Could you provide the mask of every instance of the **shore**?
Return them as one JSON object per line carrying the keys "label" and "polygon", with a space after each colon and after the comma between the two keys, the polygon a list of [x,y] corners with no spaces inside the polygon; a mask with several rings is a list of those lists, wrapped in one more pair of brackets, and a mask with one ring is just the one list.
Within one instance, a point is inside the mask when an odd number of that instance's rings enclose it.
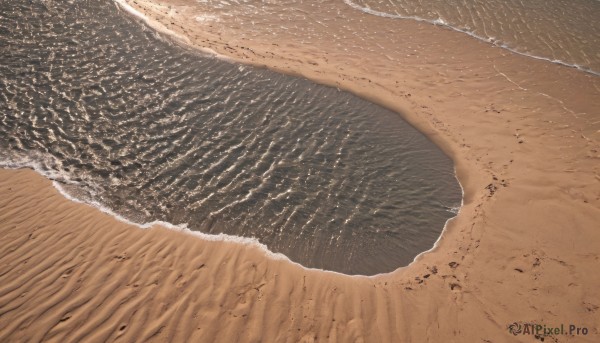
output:
{"label": "shore", "polygon": [[230,242],[192,239],[190,235],[160,227],[144,230],[121,222],[89,206],[68,201],[45,179],[31,170],[0,170],[0,239],[4,248],[0,256],[0,341],[44,340],[57,341],[291,341],[361,341],[368,342],[425,341],[488,342],[533,341],[533,336],[509,334],[507,326],[515,322],[586,327],[588,335],[555,337],[557,341],[596,341],[600,333],[599,242],[600,202],[600,78],[577,70],[521,56],[444,28],[416,22],[381,18],[355,11],[339,1],[323,1],[316,12],[308,3],[289,9],[275,6],[272,13],[255,13],[246,17],[223,17],[190,0],[137,0],[127,2],[163,33],[175,33],[181,43],[214,52],[232,60],[272,69],[343,89],[392,109],[433,140],[452,158],[465,195],[459,215],[448,224],[436,247],[405,268],[378,277],[355,277],[304,268],[288,261],[269,257],[257,247]]}

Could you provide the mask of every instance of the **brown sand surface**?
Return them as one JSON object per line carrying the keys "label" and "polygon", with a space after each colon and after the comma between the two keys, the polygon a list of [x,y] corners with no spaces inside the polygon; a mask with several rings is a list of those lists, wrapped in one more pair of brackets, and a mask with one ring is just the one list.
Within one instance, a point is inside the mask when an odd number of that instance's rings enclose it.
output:
{"label": "brown sand surface", "polygon": [[292,8],[270,4],[268,13],[226,17],[213,13],[218,20],[197,20],[211,12],[199,2],[184,0],[138,0],[127,2],[152,19],[152,26],[176,33],[187,44],[214,51],[232,59],[285,72],[344,89],[391,108],[430,137],[453,158],[464,193],[464,204],[458,216],[448,225],[436,248],[405,268],[373,278],[354,277],[303,268],[287,261],[272,259],[256,247],[228,242],[211,242],[163,228],[143,230],[123,223],[89,206],[70,202],[54,189],[49,181],[29,170],[0,171],[0,335],[0,341],[136,341],[361,342],[490,342],[535,341],[534,336],[510,336],[506,327],[513,322],[588,327],[588,335],[547,337],[545,341],[600,341],[600,146],[600,79],[577,70],[520,56],[446,29],[422,23],[379,18],[354,11],[339,1],[303,2]]}

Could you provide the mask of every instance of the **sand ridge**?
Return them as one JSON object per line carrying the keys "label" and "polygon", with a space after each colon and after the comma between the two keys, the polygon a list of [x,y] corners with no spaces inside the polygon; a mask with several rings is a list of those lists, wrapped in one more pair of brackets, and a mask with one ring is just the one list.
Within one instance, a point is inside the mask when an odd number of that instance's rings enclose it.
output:
{"label": "sand ridge", "polygon": [[[29,170],[0,171],[0,227],[3,250],[0,261],[0,340],[101,341],[109,340],[293,342],[336,341],[392,342],[401,341],[511,342],[532,341],[534,337],[509,335],[507,328],[510,323],[576,324],[590,329],[588,336],[559,336],[556,341],[597,341],[600,319],[598,224],[600,220],[599,127],[600,79],[572,69],[515,55],[453,32],[419,22],[385,20],[354,12],[335,1],[321,1],[318,12],[308,4],[300,4],[290,15],[285,8],[275,8],[281,16],[253,16],[197,21],[197,15],[211,15],[199,3],[182,0],[138,0],[127,2],[163,28],[188,36],[191,44],[213,50],[232,59],[304,77],[351,92],[395,110],[433,140],[453,158],[465,195],[460,215],[449,224],[436,247],[408,267],[372,278],[359,278],[305,269],[290,263],[267,258],[260,250],[232,243],[202,241],[174,231],[158,228],[144,230],[123,224],[89,206],[68,202],[42,177]],[[302,20],[303,30],[291,30],[289,17]]]}

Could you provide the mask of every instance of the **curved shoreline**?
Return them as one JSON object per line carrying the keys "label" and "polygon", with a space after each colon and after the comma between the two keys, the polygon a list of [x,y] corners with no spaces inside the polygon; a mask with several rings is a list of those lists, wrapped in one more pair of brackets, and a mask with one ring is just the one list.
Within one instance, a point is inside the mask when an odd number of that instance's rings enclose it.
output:
{"label": "curved shoreline", "polygon": [[[257,238],[251,237],[235,236],[224,234],[208,234],[201,232],[187,229],[187,224],[180,225],[176,225],[159,221],[155,221],[148,223],[137,223],[131,222],[99,204],[88,204],[126,223],[134,225],[144,229],[158,223],[170,229],[177,229],[198,238],[208,240],[225,240],[238,243],[242,245],[252,244],[264,250],[266,257],[274,259],[282,259],[288,262],[299,266],[307,270],[311,270],[336,274],[353,277],[378,277],[397,272],[402,269],[410,267],[413,264],[425,254],[435,251],[441,241],[442,237],[453,220],[458,216],[465,201],[465,193],[464,188],[456,172],[455,166],[454,174],[461,189],[461,204],[455,216],[447,219],[438,237],[431,248],[418,254],[413,258],[412,262],[405,266],[401,266],[389,272],[380,273],[372,275],[352,274],[347,274],[330,270],[308,267],[292,260],[284,254],[271,251],[265,244],[259,242]],[[194,46],[188,38],[169,29],[160,23],[152,20],[151,19],[128,4],[127,0],[113,0],[117,5],[122,7],[127,12],[135,17],[141,19],[143,23],[154,29],[158,32],[166,34],[176,42],[186,47],[192,48],[211,55],[220,59],[234,63],[249,64],[244,61],[237,60],[229,56],[220,54],[214,50],[209,48]],[[435,134],[422,131],[418,128],[416,129],[422,132],[429,139],[457,164],[455,159],[451,153],[444,149],[446,145],[441,142],[436,142],[434,138]],[[86,203],[87,202],[76,199],[69,195],[55,182],[54,185],[65,197],[78,202]],[[398,114],[398,109],[389,106],[385,103],[381,103],[377,101],[371,101]],[[306,77],[300,73],[294,73],[273,69],[274,70],[286,74],[299,77]],[[265,67],[272,69],[268,66],[264,66],[250,63],[253,67]],[[322,85],[331,86],[328,82]],[[353,93],[357,96],[361,97],[361,94]]]}
{"label": "curved shoreline", "polygon": [[[406,262],[398,263],[394,263],[394,259],[382,258],[386,256],[380,252],[377,256],[381,264],[390,263],[384,268],[374,265],[372,269],[356,270],[347,270],[334,268],[330,265],[320,265],[316,263],[310,263],[300,255],[287,254],[285,248],[278,248],[274,245],[272,246],[269,241],[258,240],[253,237],[252,232],[248,233],[233,235],[215,235],[196,233],[195,236],[207,240],[226,240],[240,243],[243,245],[253,244],[264,250],[267,257],[274,259],[285,259],[291,262],[300,264],[309,269],[333,271],[348,275],[367,276],[381,275],[389,273],[401,267],[405,267],[414,262],[417,256],[433,249],[439,240],[440,235],[448,224],[447,218],[456,214],[448,214],[441,205],[439,210],[445,212],[445,218],[435,225],[430,226],[433,232],[428,241],[423,245],[422,249],[415,249],[413,254],[409,255]],[[117,207],[107,206],[102,204],[110,204],[113,202],[106,197],[98,198],[89,195],[83,196],[77,192],[72,192],[69,194],[67,186],[63,187],[58,183],[54,181],[54,186],[64,195],[69,199],[78,202],[86,203],[97,208],[101,211],[116,217],[118,220],[143,228],[147,228],[155,224],[159,223],[168,228],[182,231],[186,231],[186,226],[192,228],[192,225],[186,224],[185,220],[178,221],[178,225],[166,222],[153,221],[159,217],[155,216],[130,221],[117,214],[120,213],[125,213]],[[45,158],[23,158],[32,161],[21,166],[28,166],[50,179],[64,181],[68,184],[78,184],[72,181],[75,175],[67,172],[63,175],[56,175],[56,173],[50,166],[44,171],[40,168],[36,168],[38,161],[45,161]],[[127,13],[118,13],[125,16],[116,15],[115,19],[121,19],[128,24],[134,22],[133,28],[138,28],[138,20],[132,21]],[[186,41],[184,36],[173,33],[174,38],[185,44]],[[128,7],[128,11],[138,18],[144,18],[143,15]],[[156,25],[150,25],[158,28],[159,32],[169,34],[168,29],[162,29]],[[234,64],[236,67],[232,70],[242,69],[241,64]],[[86,185],[92,188],[98,187],[93,182]],[[154,40],[157,42],[162,42],[170,37],[164,38]],[[449,182],[455,182],[455,180],[449,175]],[[148,31],[147,26],[143,26],[142,31]],[[334,93],[341,94],[328,87],[326,87]],[[314,248],[307,251],[318,251],[320,250]],[[172,44],[160,46],[169,48]],[[149,35],[154,36],[154,30],[152,30]],[[194,237],[194,232],[186,232]],[[40,164],[53,165],[53,163],[42,163]],[[115,15],[117,14],[114,10],[111,14]],[[0,162],[0,167],[6,163]],[[89,194],[98,194],[93,191]],[[451,206],[456,206],[453,201]],[[353,255],[356,257],[358,251]],[[274,252],[284,253],[282,255]],[[112,3],[107,3],[111,7]],[[271,77],[275,74],[270,73]],[[337,261],[344,261],[344,257],[343,259]],[[246,236],[246,238],[239,236]]]}
{"label": "curved shoreline", "polygon": [[[60,183],[55,180],[49,175],[33,166],[25,165],[4,166],[0,162],[0,168],[7,170],[18,171],[22,169],[30,169],[51,182],[53,188],[66,199],[74,203],[88,206],[114,218],[118,221],[130,226],[136,227],[143,230],[151,229],[154,227],[160,227],[177,232],[183,233],[203,241],[232,243],[241,246],[239,247],[250,246],[258,249],[263,252],[266,258],[277,261],[284,261],[308,271],[328,273],[346,277],[367,278],[377,278],[394,273],[401,269],[409,267],[425,254],[435,250],[444,232],[449,224],[456,216],[447,219],[438,238],[434,243],[433,247],[416,255],[413,260],[409,265],[399,267],[392,271],[370,275],[354,274],[348,274],[331,270],[304,266],[300,263],[292,260],[284,254],[271,251],[268,246],[260,242],[257,238],[232,235],[222,233],[218,234],[212,234],[188,229],[186,224],[174,224],[160,220],[156,220],[149,222],[139,223],[131,221],[116,213],[112,210],[95,201],[86,201],[75,197],[64,190]],[[460,207],[457,214],[457,216],[460,211]]]}
{"label": "curved shoreline", "polygon": [[[305,269],[333,273],[353,277],[377,277],[400,272],[404,269],[408,268],[424,256],[437,250],[446,232],[452,229],[452,224],[459,215],[467,200],[475,196],[466,192],[463,180],[467,179],[468,167],[461,164],[464,163],[452,146],[448,144],[445,138],[440,136],[438,132],[414,120],[406,111],[385,99],[358,91],[352,87],[342,87],[343,90],[395,112],[429,139],[448,156],[449,156],[455,165],[454,172],[462,191],[461,205],[457,214],[446,221],[439,236],[431,248],[418,254],[409,265],[398,267],[394,271],[367,276],[363,275],[353,275],[315,268],[309,268],[291,260],[287,256],[283,255],[288,262],[298,265]],[[324,79],[316,80],[297,70],[287,70],[276,66],[258,63],[237,58],[220,53],[211,48],[193,44],[188,37],[170,29],[160,22],[152,19],[129,4],[127,0],[114,0],[116,4],[135,17],[158,32],[166,34],[173,38],[176,43],[180,44],[184,47],[194,49],[214,56],[221,59],[235,63],[249,64],[255,67],[262,67],[293,76],[305,78],[317,83],[332,87],[339,87],[334,83],[335,79]],[[265,251],[265,255],[270,258],[272,254],[278,255],[267,248],[264,244],[258,243]]]}
{"label": "curved shoreline", "polygon": [[[394,19],[399,19],[412,20],[420,22],[425,22],[435,26],[441,26],[457,32],[465,34],[476,39],[507,50],[513,53],[535,59],[544,61],[568,67],[577,69],[583,72],[591,74],[596,76],[600,76],[600,72],[594,70],[586,67],[560,60],[525,53],[510,47],[504,43],[499,44],[492,38],[480,36],[472,32],[452,26],[441,19],[432,20],[423,18],[416,16],[408,16],[396,15],[371,9],[367,7],[363,7],[349,0],[343,0],[347,5],[359,11],[372,15]],[[122,0],[114,0],[118,2]]]}
{"label": "curved shoreline", "polygon": [[[116,340],[197,341],[370,341],[529,341],[529,336],[514,336],[506,330],[511,323],[572,324],[590,329],[587,336],[563,336],[566,341],[596,341],[600,333],[599,254],[600,189],[597,163],[600,158],[598,115],[600,86],[598,79],[575,70],[506,53],[478,41],[456,37],[458,33],[405,21],[397,28],[368,17],[347,17],[363,21],[361,35],[338,43],[333,36],[308,36],[283,30],[264,42],[252,34],[288,24],[280,18],[261,19],[254,28],[240,28],[226,23],[212,27],[194,21],[195,4],[184,0],[137,0],[138,11],[148,11],[167,28],[189,36],[190,41],[239,61],[297,75],[346,90],[399,112],[414,126],[427,135],[453,159],[464,194],[461,210],[441,235],[434,250],[417,258],[409,267],[372,278],[354,277],[303,269],[286,261],[267,259],[259,249],[226,242],[210,242],[159,227],[152,230],[138,230],[92,208],[68,201],[45,179],[28,170],[14,171],[0,170],[0,242],[7,248],[0,256],[0,339],[112,341]],[[342,19],[328,23],[327,33],[348,34]],[[164,17],[154,3],[173,5],[174,17]],[[339,9],[334,2],[323,2],[323,17]],[[367,41],[383,30],[393,31],[384,37],[391,41]],[[318,17],[301,22],[308,29],[319,28]],[[353,55],[343,50],[346,46],[357,50]],[[433,51],[445,51],[447,55],[434,55]]]}

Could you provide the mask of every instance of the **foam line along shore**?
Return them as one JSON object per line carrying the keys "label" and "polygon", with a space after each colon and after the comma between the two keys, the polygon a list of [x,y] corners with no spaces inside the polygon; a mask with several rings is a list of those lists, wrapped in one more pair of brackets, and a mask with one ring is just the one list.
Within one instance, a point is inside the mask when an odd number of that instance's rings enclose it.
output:
{"label": "foam line along shore", "polygon": [[47,180],[28,170],[2,171],[0,188],[3,252],[1,256],[0,339],[99,340],[253,341],[527,341],[531,337],[509,333],[510,324],[529,323],[586,327],[587,336],[564,335],[564,341],[596,341],[600,319],[597,268],[599,261],[597,224],[600,219],[598,116],[600,85],[597,77],[570,68],[519,56],[452,31],[422,23],[393,21],[362,14],[337,1],[271,7],[230,16],[195,1],[134,1],[128,3],[154,22],[188,37],[192,44],[214,50],[240,62],[263,66],[350,91],[397,111],[451,155],[464,191],[462,211],[449,224],[434,250],[423,255],[407,268],[372,278],[355,278],[300,268],[290,263],[266,258],[260,250],[231,243],[190,240],[187,235],[159,228],[143,231],[120,222],[92,208],[65,200]]}
{"label": "foam line along shore", "polygon": [[[41,2],[25,5],[18,2],[0,24],[9,31],[1,43],[8,46],[5,64],[6,85],[1,96],[9,100],[0,104],[6,115],[0,131],[0,153],[9,166],[26,162],[48,176],[61,175],[55,180],[66,184],[60,189],[75,197],[137,223],[164,222],[209,234],[256,238],[276,253],[281,253],[305,266],[356,275],[372,275],[388,272],[409,264],[416,255],[432,247],[447,220],[460,205],[461,195],[450,160],[427,138],[390,111],[345,92],[267,70],[221,61],[176,46],[116,8],[110,0],[93,3],[80,3],[67,10],[64,5],[52,4],[50,14]],[[50,58],[34,69],[29,68],[50,53]],[[132,64],[122,64],[124,57]],[[19,27],[20,22],[32,23]]]}
{"label": "foam line along shore", "polygon": [[[408,9],[401,7],[402,1],[388,3],[388,11],[395,11],[392,13],[368,7],[369,1],[359,1],[343,0],[348,6],[368,14],[392,19],[413,20],[447,28],[470,36],[474,38],[524,56],[578,69],[600,77],[600,72],[596,69],[600,64],[593,44],[588,43],[598,40],[598,28],[593,17],[600,12],[600,6],[593,2],[580,1],[574,4],[552,3],[532,3],[526,4],[520,1],[504,1],[480,2],[476,0],[459,4],[451,2],[446,5],[437,6],[429,4],[430,11],[425,10],[428,6],[409,1],[404,2]],[[505,41],[511,34],[520,36],[516,43]],[[508,17],[513,17],[512,23],[498,21]],[[452,17],[451,22],[443,18],[445,12]],[[470,13],[465,19],[461,10]],[[529,27],[534,22],[540,22],[540,24]],[[519,23],[517,27],[511,27],[515,22]],[[567,6],[567,12],[561,6]],[[427,14],[429,17],[418,16]],[[502,30],[503,25],[508,29]],[[495,37],[499,34],[504,37]],[[574,25],[577,20],[579,25]],[[553,41],[549,45],[548,40]]]}

